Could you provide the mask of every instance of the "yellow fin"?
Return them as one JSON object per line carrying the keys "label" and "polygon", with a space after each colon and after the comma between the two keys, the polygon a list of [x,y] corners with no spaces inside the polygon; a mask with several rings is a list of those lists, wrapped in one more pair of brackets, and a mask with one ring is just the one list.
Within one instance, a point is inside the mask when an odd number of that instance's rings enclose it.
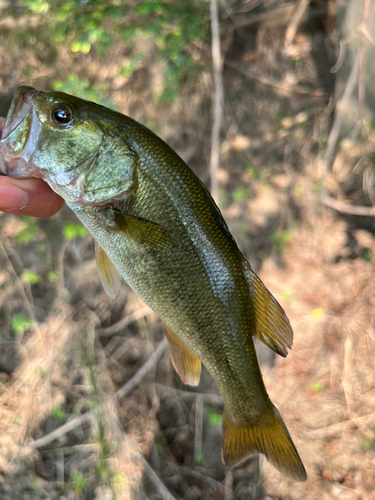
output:
{"label": "yellow fin", "polygon": [[172,246],[173,242],[167,230],[155,223],[139,217],[124,213],[115,213],[115,227],[112,229],[116,232],[121,233],[137,242],[138,243],[155,247],[158,246]]}
{"label": "yellow fin", "polygon": [[296,449],[277,409],[273,406],[259,425],[244,427],[237,427],[232,425],[224,409],[223,418],[223,458],[225,463],[230,466],[236,465],[252,455],[256,453],[263,453],[266,457],[280,472],[293,479],[299,481],[305,481],[307,477],[305,469]]}
{"label": "yellow fin", "polygon": [[243,267],[246,279],[249,285],[253,305],[255,321],[255,330],[253,334],[266,345],[284,358],[287,354],[287,348],[291,348],[293,341],[293,331],[284,311],[280,305],[267,289],[259,278],[254,272],[247,261],[244,261]]}
{"label": "yellow fin", "polygon": [[105,291],[110,298],[114,299],[117,295],[119,291],[121,284],[121,276],[110,259],[100,245],[96,243],[96,256],[98,272],[102,282]]}
{"label": "yellow fin", "polygon": [[169,344],[172,362],[175,369],[184,383],[188,385],[196,386],[199,384],[201,369],[201,362],[198,357],[190,351],[182,340],[171,330],[164,324],[167,338]]}

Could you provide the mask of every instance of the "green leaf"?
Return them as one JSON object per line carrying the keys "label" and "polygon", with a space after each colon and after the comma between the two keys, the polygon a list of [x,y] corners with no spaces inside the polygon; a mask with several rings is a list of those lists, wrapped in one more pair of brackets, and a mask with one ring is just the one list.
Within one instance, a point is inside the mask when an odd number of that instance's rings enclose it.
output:
{"label": "green leaf", "polygon": [[88,233],[87,229],[82,225],[74,222],[70,222],[66,223],[63,229],[63,234],[66,240],[70,241],[77,238],[84,238]]}
{"label": "green leaf", "polygon": [[316,383],[311,384],[311,388],[313,391],[314,392],[321,392],[323,390],[324,386],[322,382],[320,381],[318,382],[314,382]]}
{"label": "green leaf", "polygon": [[238,202],[245,201],[248,199],[249,199],[249,193],[247,189],[243,188],[237,188],[233,193],[232,198],[233,196],[233,200]]}
{"label": "green leaf", "polygon": [[86,488],[87,484],[87,482],[81,472],[76,472],[73,482],[73,488],[75,493],[80,494],[81,494],[84,489]]}
{"label": "green leaf", "polygon": [[59,277],[59,273],[54,271],[50,271],[47,276],[48,281],[52,283],[54,283],[58,281]]}
{"label": "green leaf", "polygon": [[366,453],[367,452],[373,447],[373,441],[371,439],[367,438],[365,438],[362,443],[361,446],[362,451]]}
{"label": "green leaf", "polygon": [[39,229],[38,225],[31,223],[30,223],[14,237],[19,244],[23,245],[27,245],[30,242],[34,240],[37,235],[39,231]]}
{"label": "green leaf", "polygon": [[41,367],[37,369],[37,374],[42,378],[48,378],[46,377],[50,376],[51,372],[49,369],[45,369]]}
{"label": "green leaf", "polygon": [[11,329],[15,332],[16,335],[23,335],[25,331],[29,328],[32,323],[32,321],[24,316],[24,315],[20,313],[18,314],[17,314],[11,319],[10,324]]}
{"label": "green leaf", "polygon": [[208,419],[209,423],[214,426],[221,426],[222,424],[222,415],[213,409],[209,407],[206,407],[206,412]]}
{"label": "green leaf", "polygon": [[47,12],[50,8],[51,7],[50,3],[44,0],[25,0],[25,4],[28,9],[32,12],[39,14]]}
{"label": "green leaf", "polygon": [[41,278],[40,277],[40,276],[33,272],[29,270],[26,269],[22,272],[21,277],[23,279],[31,284],[35,284],[39,282]]}
{"label": "green leaf", "polygon": [[61,421],[63,420],[65,416],[65,412],[63,408],[61,406],[57,406],[52,409],[52,416],[57,420]]}

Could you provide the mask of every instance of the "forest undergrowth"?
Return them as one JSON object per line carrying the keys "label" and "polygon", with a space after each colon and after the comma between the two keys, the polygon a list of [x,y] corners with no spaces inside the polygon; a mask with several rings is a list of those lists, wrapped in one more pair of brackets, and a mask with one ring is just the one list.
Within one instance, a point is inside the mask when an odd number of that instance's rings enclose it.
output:
{"label": "forest undergrowth", "polygon": [[[338,143],[332,168],[326,171],[325,156],[333,115],[334,76],[330,69],[336,63],[335,31],[322,1],[300,20],[292,39],[287,29],[292,27],[289,2],[265,2],[266,9],[235,12],[247,3],[236,2],[231,12],[221,12],[224,96],[224,111],[221,136],[218,202],[229,227],[245,256],[288,314],[294,331],[294,346],[285,360],[257,345],[263,376],[270,397],[280,410],[307,469],[307,483],[296,483],[280,475],[267,461],[256,456],[230,470],[221,461],[221,432],[222,398],[205,368],[198,388],[184,386],[174,371],[160,320],[124,283],[115,301],[105,296],[96,269],[93,239],[66,207],[52,219],[35,219],[0,213],[0,500],[74,500],[145,499],[224,500],[375,499],[375,241],[374,216],[340,213],[343,204],[371,209],[375,196],[375,131],[368,123],[361,142],[347,138]],[[158,49],[154,37],[133,39],[137,51],[148,56],[135,61],[123,43],[113,43],[104,56],[94,48],[72,53],[72,46],[50,48],[40,33],[44,15],[35,11],[16,18],[11,36],[6,23],[0,24],[0,113],[5,115],[11,94],[20,83],[41,89],[58,88],[110,105],[148,126],[173,147],[207,185],[209,181],[212,84],[210,46],[201,38],[190,46],[190,55],[201,69],[185,74],[178,82],[178,92],[166,92],[165,63],[152,57]],[[20,46],[13,43],[21,19],[26,19],[35,42]],[[340,203],[327,207],[325,195]]]}

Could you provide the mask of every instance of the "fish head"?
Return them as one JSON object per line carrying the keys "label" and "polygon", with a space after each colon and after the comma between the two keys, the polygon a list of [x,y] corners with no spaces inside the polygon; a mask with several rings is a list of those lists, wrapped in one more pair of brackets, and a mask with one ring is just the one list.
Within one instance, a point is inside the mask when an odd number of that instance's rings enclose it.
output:
{"label": "fish head", "polygon": [[69,203],[83,206],[92,205],[103,205],[115,199],[125,198],[131,190],[136,159],[134,153],[122,137],[110,133],[105,121],[100,116],[100,110],[104,108],[95,104],[61,92],[42,92],[26,86],[17,89],[9,110],[0,142],[0,168],[3,174],[16,178],[27,177],[41,177],[60,195]]}

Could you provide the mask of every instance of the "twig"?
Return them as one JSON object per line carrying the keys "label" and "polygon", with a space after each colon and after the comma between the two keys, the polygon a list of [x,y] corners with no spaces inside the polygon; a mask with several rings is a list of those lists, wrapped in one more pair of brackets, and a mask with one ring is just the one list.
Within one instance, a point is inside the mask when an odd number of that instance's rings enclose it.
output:
{"label": "twig", "polygon": [[[353,420],[358,416],[354,410],[354,402],[353,388],[349,381],[351,372],[353,374],[353,368],[352,364],[353,360],[353,344],[352,340],[348,337],[345,341],[344,350],[344,363],[342,379],[342,384],[347,407],[350,419]],[[361,431],[366,437],[372,441],[374,438],[374,432],[365,424],[364,424],[360,418],[356,423],[356,424]]]}
{"label": "twig", "polygon": [[190,469],[181,465],[178,465],[178,469],[183,471],[183,476],[194,481],[209,485],[213,489],[214,489],[216,494],[220,493],[224,495],[225,500],[233,500],[234,498],[233,492],[231,490],[227,485],[217,481],[213,478],[207,475],[202,474],[196,470]]}
{"label": "twig", "polygon": [[161,357],[168,344],[167,339],[164,337],[162,341],[159,344],[157,348],[150,357],[147,361],[135,374],[123,387],[116,392],[116,396],[117,400],[122,398],[134,389],[151,369],[158,361]]}
{"label": "twig", "polygon": [[336,111],[332,126],[329,135],[327,145],[325,164],[325,170],[324,175],[326,175],[330,170],[333,158],[335,147],[338,140],[345,111],[356,84],[359,67],[359,50],[353,65],[343,94],[336,107]]}
{"label": "twig", "polygon": [[214,82],[213,115],[213,121],[211,137],[210,175],[211,183],[211,193],[214,199],[218,202],[218,177],[219,163],[220,133],[222,116],[223,96],[222,67],[222,61],[220,43],[218,13],[217,0],[210,0],[211,25],[212,39],[212,55]]}
{"label": "twig", "polygon": [[131,458],[139,461],[146,472],[148,474],[149,478],[154,486],[158,491],[161,495],[162,500],[176,500],[174,496],[173,496],[162,482],[156,473],[152,468],[147,461],[138,450],[137,451],[135,446],[125,434],[127,443],[132,447],[136,450]]}
{"label": "twig", "polygon": [[295,84],[286,84],[281,81],[271,77],[266,76],[260,73],[248,69],[244,70],[236,64],[226,60],[225,65],[230,67],[236,70],[240,74],[249,79],[257,81],[265,85],[270,86],[274,88],[277,94],[284,96],[285,94],[290,95],[294,93],[304,95],[308,95],[314,97],[323,97],[326,95],[324,93],[318,90],[313,90],[306,88],[300,86]]}
{"label": "twig", "polygon": [[[359,69],[360,57],[360,48],[359,48],[353,65],[343,94],[336,107],[336,112],[328,139],[326,154],[324,177],[330,170],[333,158],[335,147],[338,140],[344,115],[346,108],[357,82],[357,77]],[[367,26],[372,24],[375,11],[375,7],[374,6],[368,19]]]}
{"label": "twig", "polygon": [[96,330],[96,332],[99,336],[104,337],[112,335],[123,329],[130,324],[138,320],[143,317],[150,315],[156,315],[149,307],[143,307],[133,312],[119,321],[109,327]]}
{"label": "twig", "polygon": [[[20,294],[23,298],[27,306],[29,314],[30,314],[31,318],[35,321],[35,314],[33,299],[31,288],[28,282],[23,285],[13,264],[5,247],[0,240],[0,247],[3,253],[7,260],[12,274],[14,275]],[[35,326],[39,329],[37,326],[36,321]],[[1,236],[4,238],[4,235]],[[5,240],[8,242],[8,239]]]}
{"label": "twig", "polygon": [[[125,385],[115,393],[116,400],[119,400],[135,388],[139,384],[142,379],[151,369],[155,365],[162,355],[167,345],[167,341],[165,337],[159,344],[157,348],[148,360]],[[69,421],[54,431],[37,440],[27,444],[28,447],[34,450],[44,446],[66,434],[80,425],[93,419],[95,415],[95,411],[90,411]]]}
{"label": "twig", "polygon": [[[345,111],[356,84],[360,66],[361,58],[363,63],[363,55],[361,54],[363,47],[362,43],[360,45],[343,94],[336,107],[336,111],[332,126],[329,134],[326,153],[322,183],[324,185],[324,180],[331,168],[333,160],[336,145],[338,140]],[[328,195],[323,187],[321,198],[323,204],[342,213],[363,216],[375,216],[375,208],[360,206],[356,207],[348,204],[337,201]],[[362,29],[365,30],[372,24],[375,13],[375,5],[371,11],[366,23]],[[363,12],[369,7],[364,1]],[[362,97],[364,98],[364,93]]]}
{"label": "twig", "polygon": [[[253,15],[249,18],[244,16],[236,22],[235,26],[224,26],[220,29],[223,34],[227,34],[247,28],[255,24],[260,24],[269,27],[274,27],[288,24],[292,18],[293,14],[295,11],[295,2],[255,15]],[[301,23],[326,14],[328,10],[325,3],[321,6],[316,8],[312,7],[302,16]],[[231,14],[233,15],[240,14],[245,11],[243,9]]]}
{"label": "twig", "polygon": [[330,69],[330,73],[334,73],[338,72],[342,65],[346,55],[346,45],[352,42],[358,37],[358,33],[355,33],[351,34],[339,41],[339,54],[337,58],[336,63]]}
{"label": "twig", "polygon": [[201,397],[208,403],[222,405],[223,401],[222,397],[219,395],[207,393],[201,393],[190,391],[192,392],[182,390],[156,383],[155,382],[155,386],[159,391],[163,391],[176,394],[185,400],[192,401],[196,400],[197,397]]}
{"label": "twig", "polygon": [[295,12],[293,16],[286,29],[285,38],[285,51],[288,51],[296,35],[298,28],[300,24],[308,7],[310,0],[300,0]]}
{"label": "twig", "polygon": [[365,216],[371,216],[375,217],[375,207],[355,206],[336,200],[327,194],[322,192],[321,199],[322,203],[327,206],[341,213],[350,215]]}
{"label": "twig", "polygon": [[366,420],[365,425],[369,419],[372,421],[373,417],[373,411],[363,416],[356,416],[343,421],[334,423],[323,427],[312,429],[308,429],[303,431],[308,435],[319,437],[323,437],[327,436],[331,432],[343,432],[347,426],[356,426],[358,429],[362,423],[362,422]]}
{"label": "twig", "polygon": [[80,425],[84,423],[89,421],[94,418],[94,411],[91,411],[84,414],[69,421],[63,425],[48,434],[37,440],[27,444],[27,447],[33,450],[40,448],[47,445],[55,440],[60,438]]}
{"label": "twig", "polygon": [[[359,52],[360,56],[359,65],[358,97],[358,124],[362,128],[365,109],[365,90],[366,84],[365,80],[366,70],[366,50],[367,42],[365,33],[362,31],[360,34],[360,41]],[[362,20],[361,25],[365,26],[367,19],[369,15],[370,5],[370,0],[364,0],[363,4],[362,15]]]}
{"label": "twig", "polygon": [[204,402],[204,398],[200,395],[196,398],[195,407],[195,426],[194,449],[194,458],[195,462],[199,464],[202,452],[203,428],[203,418]]}
{"label": "twig", "polygon": [[19,16],[16,18],[10,16],[5,18],[0,19],[0,29],[5,30],[17,30],[15,29],[29,30],[34,29],[38,27],[43,24],[41,15],[30,15],[28,16]]}

